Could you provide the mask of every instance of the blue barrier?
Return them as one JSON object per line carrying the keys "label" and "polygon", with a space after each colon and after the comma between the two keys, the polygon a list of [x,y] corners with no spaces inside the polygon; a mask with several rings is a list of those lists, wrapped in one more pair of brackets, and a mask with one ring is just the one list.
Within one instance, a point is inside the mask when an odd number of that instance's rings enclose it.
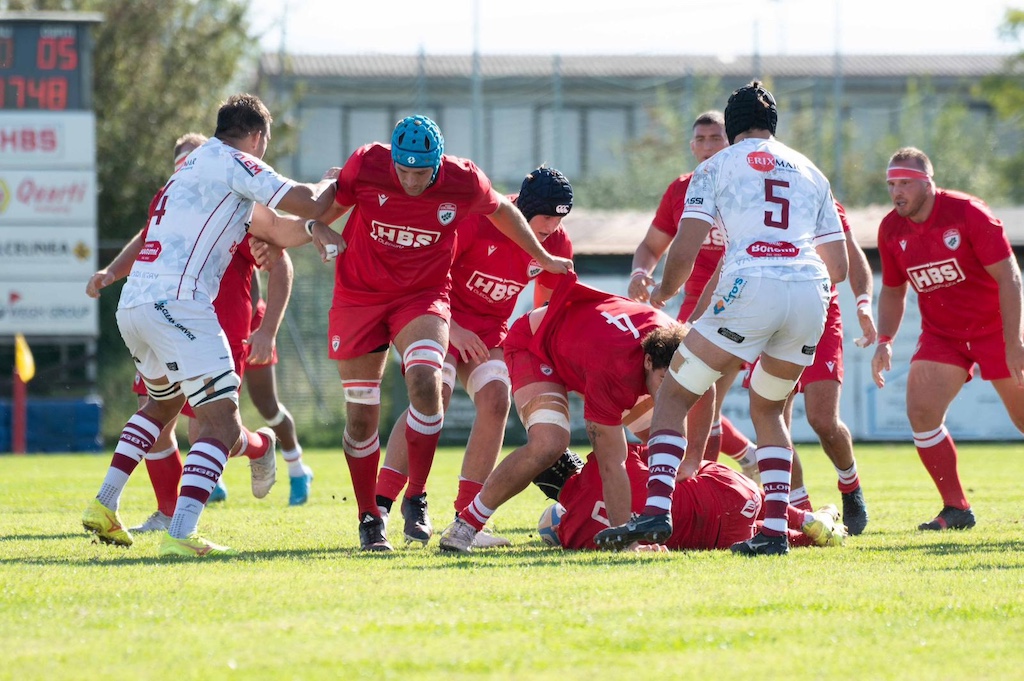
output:
{"label": "blue barrier", "polygon": [[[101,432],[102,401],[98,396],[72,399],[36,398],[29,397],[26,413],[27,427],[27,452],[32,453],[82,452],[100,452],[103,447]],[[0,452],[12,451],[11,438],[11,400],[0,400]]]}

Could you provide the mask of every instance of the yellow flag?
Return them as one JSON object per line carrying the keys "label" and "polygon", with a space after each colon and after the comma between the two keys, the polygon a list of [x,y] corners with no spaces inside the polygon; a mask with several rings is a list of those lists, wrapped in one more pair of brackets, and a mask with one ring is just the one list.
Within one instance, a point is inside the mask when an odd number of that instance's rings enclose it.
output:
{"label": "yellow flag", "polygon": [[30,349],[23,335],[19,333],[15,335],[15,366],[17,374],[23,382],[27,383],[35,376],[35,363]]}

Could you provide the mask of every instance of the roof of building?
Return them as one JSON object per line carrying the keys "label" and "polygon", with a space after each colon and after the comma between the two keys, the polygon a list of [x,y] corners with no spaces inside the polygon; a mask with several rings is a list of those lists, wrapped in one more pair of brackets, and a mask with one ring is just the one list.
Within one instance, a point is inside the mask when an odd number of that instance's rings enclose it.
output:
{"label": "roof of building", "polygon": [[[484,78],[513,77],[550,77],[557,71],[564,77],[679,77],[692,73],[708,76],[747,78],[755,70],[776,77],[801,77],[830,76],[835,73],[835,55],[765,55],[758,57],[748,55],[731,57],[704,55],[651,56],[637,55],[480,55],[480,70]],[[373,79],[414,78],[422,72],[429,77],[470,77],[473,72],[473,55],[422,55],[368,54],[333,55],[288,54],[284,56],[288,73],[295,76]],[[842,54],[841,63],[844,77],[876,78],[922,76],[964,78],[979,77],[1006,70],[1012,57],[1004,54],[974,55],[870,55]],[[264,53],[260,61],[261,72],[275,76],[281,72],[282,54]],[[755,60],[761,68],[755,69]]]}
{"label": "roof of building", "polygon": [[[655,211],[600,211],[577,208],[565,219],[565,225],[573,244],[574,252],[581,255],[631,255],[644,237]],[[877,248],[877,230],[882,218],[892,209],[890,205],[877,205],[864,208],[847,209],[847,217],[856,240],[865,249]],[[1003,222],[1012,246],[1024,248],[1024,206],[1016,207],[994,207],[993,212]]]}

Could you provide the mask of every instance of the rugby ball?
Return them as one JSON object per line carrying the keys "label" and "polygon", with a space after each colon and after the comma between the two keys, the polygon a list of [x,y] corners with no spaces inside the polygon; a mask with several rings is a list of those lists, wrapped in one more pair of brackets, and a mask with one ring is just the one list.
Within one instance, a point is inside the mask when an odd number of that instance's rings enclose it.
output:
{"label": "rugby ball", "polygon": [[566,509],[561,504],[556,502],[544,510],[538,522],[538,533],[541,540],[546,544],[553,547],[560,547],[561,543],[556,530],[561,521]]}

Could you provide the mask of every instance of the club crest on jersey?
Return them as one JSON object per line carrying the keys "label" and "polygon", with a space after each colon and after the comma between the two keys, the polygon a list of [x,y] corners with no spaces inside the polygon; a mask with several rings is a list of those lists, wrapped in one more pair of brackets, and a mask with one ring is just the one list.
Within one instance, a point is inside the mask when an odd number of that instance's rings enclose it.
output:
{"label": "club crest on jersey", "polygon": [[457,207],[454,203],[447,202],[442,204],[438,207],[437,214],[438,221],[443,225],[448,226],[455,220]]}
{"label": "club crest on jersey", "polygon": [[374,220],[371,224],[370,229],[371,238],[384,245],[399,249],[424,247],[433,245],[440,241],[441,233],[435,230],[429,230],[405,226],[393,225]]}
{"label": "club crest on jersey", "polygon": [[766,173],[775,169],[776,163],[776,159],[771,153],[764,151],[755,151],[749,153],[746,158],[748,165],[756,171]]}
{"label": "club crest on jersey", "polygon": [[338,351],[340,344],[340,335],[334,335],[331,339],[331,347],[332,351]]}
{"label": "club crest on jersey", "polygon": [[543,269],[537,261],[531,259],[527,267],[527,273],[529,278],[534,278],[541,274]]}
{"label": "club crest on jersey", "polygon": [[949,250],[956,250],[961,243],[961,236],[958,230],[954,228],[946,231],[943,235],[943,241]]}

